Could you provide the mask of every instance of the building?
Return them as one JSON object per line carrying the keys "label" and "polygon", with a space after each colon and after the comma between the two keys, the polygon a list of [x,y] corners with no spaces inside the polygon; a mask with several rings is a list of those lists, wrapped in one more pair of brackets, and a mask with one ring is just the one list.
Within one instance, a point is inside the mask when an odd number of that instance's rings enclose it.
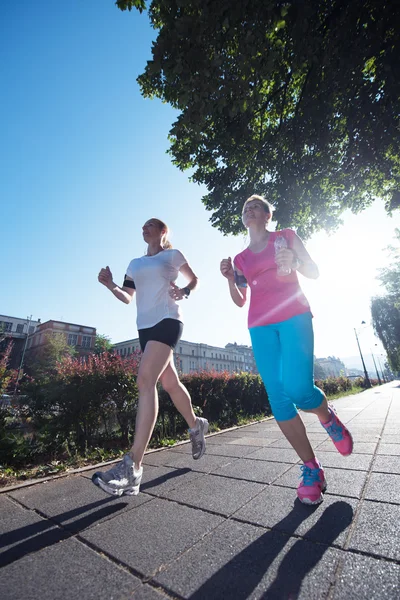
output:
{"label": "building", "polygon": [[[180,340],[174,352],[175,363],[179,371],[185,374],[203,370],[207,371],[214,370],[218,372],[226,371],[231,372],[245,372],[257,373],[254,357],[251,347],[243,345],[233,344],[228,344],[224,347],[217,347],[201,343],[196,343],[183,340]],[[140,351],[139,337],[121,342],[114,345],[115,352],[125,358],[134,352]]]}
{"label": "building", "polygon": [[21,318],[4,315],[0,315],[0,333],[5,334],[7,340],[11,339],[13,344],[13,345],[10,357],[9,367],[13,369],[18,369],[21,363],[22,355],[27,336],[33,335],[37,327],[40,323],[40,318],[36,321],[29,318]]}
{"label": "building", "polygon": [[347,371],[345,365],[340,359],[332,356],[325,358],[317,358],[316,360],[324,371],[327,377],[338,377],[342,375],[346,375]]}
{"label": "building", "polygon": [[60,334],[64,335],[68,345],[73,346],[78,356],[84,356],[93,352],[95,344],[96,334],[96,328],[54,320],[50,320],[43,323],[39,323],[36,327],[35,331],[29,336],[26,352],[30,359],[36,355],[39,355],[43,350],[46,343],[46,340],[49,335]]}

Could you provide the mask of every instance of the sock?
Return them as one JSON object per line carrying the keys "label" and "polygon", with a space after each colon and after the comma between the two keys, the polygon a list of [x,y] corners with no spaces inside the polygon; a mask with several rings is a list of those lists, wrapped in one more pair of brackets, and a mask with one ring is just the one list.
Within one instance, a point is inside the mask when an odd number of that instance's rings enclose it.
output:
{"label": "sock", "polygon": [[190,432],[194,431],[198,429],[198,421],[196,417],[196,424],[193,428],[189,428],[188,431]]}
{"label": "sock", "polygon": [[328,409],[330,413],[330,419],[329,417],[328,421],[324,421],[320,420],[320,422],[324,425],[325,425],[329,424],[332,420],[334,416],[334,415],[330,409]]}

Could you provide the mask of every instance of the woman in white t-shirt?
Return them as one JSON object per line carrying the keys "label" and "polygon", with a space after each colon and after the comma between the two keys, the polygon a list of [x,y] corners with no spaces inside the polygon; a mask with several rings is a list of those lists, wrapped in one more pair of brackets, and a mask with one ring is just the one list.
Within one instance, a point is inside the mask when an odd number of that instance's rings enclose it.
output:
{"label": "woman in white t-shirt", "polygon": [[[129,264],[122,288],[115,284],[108,266],[100,270],[98,280],[110,290],[120,301],[129,305],[136,291],[137,315],[137,324],[142,354],[137,380],[139,396],[134,442],[130,452],[114,467],[108,471],[95,473],[92,478],[93,482],[109,494],[118,496],[138,494],[143,470],[141,463],[155,424],[158,412],[158,398],[156,385],[159,380],[164,389],[168,392],[176,407],[188,423],[191,442],[193,459],[198,459],[204,454],[206,445],[204,437],[208,430],[208,420],[195,416],[188,391],[180,381],[173,360],[173,350],[181,336],[183,327],[181,311],[178,302],[189,295],[197,286],[198,280],[182,253],[172,247],[167,238],[169,229],[166,224],[158,219],[152,218],[143,225],[143,237],[148,246],[146,255],[132,260]],[[175,282],[180,272],[188,280],[188,286],[179,289]]]}

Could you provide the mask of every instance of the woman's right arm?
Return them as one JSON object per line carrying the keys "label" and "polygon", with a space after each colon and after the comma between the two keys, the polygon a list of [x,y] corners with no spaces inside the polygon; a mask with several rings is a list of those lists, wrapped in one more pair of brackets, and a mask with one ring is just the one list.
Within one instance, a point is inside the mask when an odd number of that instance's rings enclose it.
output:
{"label": "woman's right arm", "polygon": [[121,287],[114,283],[113,280],[112,274],[108,265],[106,268],[102,268],[99,273],[98,277],[98,281],[104,285],[108,289],[113,293],[115,297],[126,304],[130,304],[131,301],[135,292],[134,284],[132,278],[126,275],[124,283],[127,282],[128,285],[124,285]]}
{"label": "woman's right arm", "polygon": [[231,297],[234,303],[239,307],[243,307],[246,302],[247,292],[247,283],[244,276],[242,272],[237,269],[234,270],[230,256],[228,259],[223,259],[220,264],[220,268],[222,275],[228,279],[229,288]]}

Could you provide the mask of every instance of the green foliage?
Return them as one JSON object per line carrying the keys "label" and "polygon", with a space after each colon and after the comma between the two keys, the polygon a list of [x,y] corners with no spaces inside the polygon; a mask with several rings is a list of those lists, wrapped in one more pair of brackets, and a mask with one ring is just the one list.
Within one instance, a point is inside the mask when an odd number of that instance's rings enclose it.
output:
{"label": "green foliage", "polygon": [[[12,348],[12,341],[10,340],[4,339],[2,343],[2,350],[0,350],[0,396],[5,393],[12,384],[15,383],[17,374],[15,370],[9,369],[9,361]],[[1,397],[0,399],[0,405],[1,403]]]}
{"label": "green foliage", "polygon": [[75,349],[71,346],[68,345],[65,335],[57,332],[53,332],[46,335],[45,343],[40,354],[35,354],[27,358],[26,363],[29,372],[36,378],[52,377],[57,369],[57,365],[65,359],[74,357],[76,353]]}
{"label": "green foliage", "polygon": [[[349,208],[356,213],[370,204],[377,195],[384,198],[388,212],[400,206],[399,98],[400,4],[394,1],[366,0],[341,1],[311,0],[301,1],[243,0],[152,0],[149,9],[150,21],[159,34],[152,47],[152,58],[138,80],[144,97],[158,97],[180,112],[170,132],[171,152],[174,163],[182,170],[191,169],[194,182],[205,185],[208,191],[202,202],[212,212],[211,223],[225,234],[241,232],[240,212],[244,199],[252,193],[262,193],[274,204],[279,227],[295,226],[304,238],[321,229],[334,230],[344,209]],[[120,9],[136,7],[138,2],[116,2]]]}
{"label": "green foliage", "polygon": [[101,334],[96,334],[94,350],[94,353],[98,355],[104,352],[108,352],[112,350],[113,346],[108,336]]}
{"label": "green foliage", "polygon": [[380,273],[379,278],[387,293],[383,296],[373,298],[371,302],[371,311],[373,326],[375,331],[386,351],[391,368],[395,371],[400,371],[400,229],[395,229],[396,241],[396,245],[388,247],[392,261],[389,267],[380,269]]}

